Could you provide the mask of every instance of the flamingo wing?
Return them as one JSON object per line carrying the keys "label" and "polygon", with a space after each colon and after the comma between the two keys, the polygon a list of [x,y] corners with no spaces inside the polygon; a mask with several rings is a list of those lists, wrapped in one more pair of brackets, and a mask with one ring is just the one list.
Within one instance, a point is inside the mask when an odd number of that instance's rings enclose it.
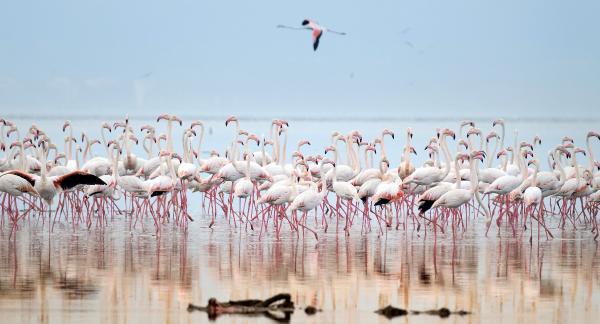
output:
{"label": "flamingo wing", "polygon": [[3,173],[0,173],[0,177],[7,174],[11,174],[22,178],[31,184],[31,186],[34,186],[35,184],[35,179],[32,175],[19,170],[10,170]]}
{"label": "flamingo wing", "polygon": [[73,171],[57,178],[54,181],[55,186],[60,186],[64,190],[69,189],[81,184],[88,185],[107,185],[103,180],[96,176],[82,171]]}
{"label": "flamingo wing", "polygon": [[323,33],[324,32],[320,29],[315,28],[312,33],[313,44],[313,48],[315,52],[316,51],[318,47],[319,43],[319,41]]}

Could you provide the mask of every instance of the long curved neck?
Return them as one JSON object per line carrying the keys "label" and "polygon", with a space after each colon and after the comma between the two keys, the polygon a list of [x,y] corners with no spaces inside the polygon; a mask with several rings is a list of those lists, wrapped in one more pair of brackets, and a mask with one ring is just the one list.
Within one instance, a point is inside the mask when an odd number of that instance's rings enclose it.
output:
{"label": "long curved neck", "polygon": [[43,182],[45,182],[47,178],[47,156],[48,152],[45,146],[42,148],[41,154],[42,153],[41,170],[41,178]]}
{"label": "long curved neck", "polygon": [[576,156],[577,154],[575,151],[573,154],[573,158],[572,158],[575,170],[577,183],[579,183],[580,179],[579,165],[578,165]]}
{"label": "long curved neck", "polygon": [[[153,148],[152,139],[150,138],[144,138],[143,145],[143,147],[147,154],[149,160],[150,159],[153,157]],[[146,145],[146,143],[149,143],[149,145]]]}
{"label": "long curved neck", "polygon": [[385,147],[384,137],[386,136],[382,135],[381,138],[381,145],[382,157],[380,158],[385,159],[387,159],[387,155]]}
{"label": "long curved neck", "polygon": [[105,148],[107,156],[111,154],[111,153],[108,146],[107,145],[106,137],[105,136],[105,130],[103,126],[101,129],[101,132],[102,144]]}
{"label": "long curved neck", "polygon": [[279,162],[278,145],[277,127],[279,127],[277,125],[272,123],[271,125],[269,137],[272,141],[273,143],[272,147],[273,157],[272,156],[273,160],[277,163]]}
{"label": "long curved neck", "polygon": [[[167,149],[169,152],[173,152],[173,148],[172,129],[172,121],[173,120],[169,119],[167,125]],[[129,155],[129,152],[128,153]]]}
{"label": "long curved neck", "polygon": [[202,124],[201,123],[200,128],[201,128],[199,140],[198,145],[198,156],[197,158],[199,162],[201,161],[202,153],[202,145],[204,134],[204,125]]}
{"label": "long curved neck", "polygon": [[167,156],[167,165],[169,169],[170,176],[172,180],[173,184],[177,183],[176,182],[177,177],[176,174],[172,161],[172,157],[171,156]]}
{"label": "long curved neck", "polygon": [[85,148],[83,154],[83,163],[85,164],[86,160],[87,162],[87,157],[89,150],[90,146],[90,142],[86,139],[86,143]]}
{"label": "long curved neck", "polygon": [[21,145],[19,147],[19,159],[20,167],[21,171],[27,171],[26,168],[26,158],[25,153],[22,142]]}
{"label": "long curved neck", "polygon": [[460,189],[461,185],[461,178],[459,170],[459,157],[457,156],[454,161],[455,173],[455,178],[456,180],[455,185],[456,189]]}
{"label": "long curved neck", "polygon": [[[440,145],[444,155],[446,164],[444,170],[442,179],[446,177],[449,174],[452,162],[449,150],[447,145],[445,136],[443,135],[440,142]],[[456,161],[455,166],[457,166],[457,162]]]}
{"label": "long curved neck", "polygon": [[266,164],[266,156],[265,145],[265,141],[263,137],[263,140],[261,144],[261,154],[262,152],[261,166],[263,166],[263,168]]}
{"label": "long curved neck", "polygon": [[560,158],[559,154],[560,155],[558,151],[555,151],[554,156],[554,160],[558,169],[559,169],[560,175],[559,183],[561,187],[562,186],[566,180],[566,174],[563,167]]}
{"label": "long curved neck", "polygon": [[588,168],[591,173],[593,174],[597,173],[593,170],[595,170],[595,161],[591,145],[590,140],[591,137],[587,137],[586,140],[587,151],[589,160],[589,166]]}
{"label": "long curved neck", "polygon": [[284,142],[282,148],[282,153],[281,160],[279,161],[281,166],[283,166],[285,163],[286,156],[287,140],[288,139],[287,130],[285,129],[283,129],[284,133]]}
{"label": "long curved neck", "polygon": [[471,158],[470,165],[470,174],[471,190],[470,188],[471,195],[473,195],[478,192],[478,172],[477,168],[476,159]]}
{"label": "long curved neck", "polygon": [[504,143],[505,145],[505,126],[503,122],[501,125],[501,131],[500,144],[500,148],[503,149],[505,148]]}
{"label": "long curved neck", "polygon": [[410,147],[412,146],[410,132],[407,131],[406,140],[406,145],[403,154],[403,161],[405,165],[405,168],[408,168],[410,161]]}
{"label": "long curved neck", "polygon": [[78,170],[80,168],[80,164],[79,151],[81,149],[76,149],[75,154],[76,166]]}
{"label": "long curved neck", "polygon": [[518,158],[516,155],[521,152],[519,152],[520,150],[518,147],[518,132],[519,131],[515,130],[514,142],[512,160],[512,164],[518,163]]}
{"label": "long curved neck", "polygon": [[528,174],[528,169],[526,165],[525,164],[524,158],[521,153],[521,151],[519,148],[519,154],[517,154],[517,157],[516,157],[521,176],[521,179],[524,180],[527,178]]}
{"label": "long curved neck", "polygon": [[115,180],[117,180],[119,175],[118,172],[118,165],[120,154],[119,155],[119,150],[115,148],[112,152],[113,152],[111,155],[113,162],[113,166],[112,175]]}
{"label": "long curved neck", "polygon": [[183,158],[184,162],[188,163],[189,161],[190,163],[189,154],[189,150],[187,136],[186,132],[184,131],[182,135],[182,142]]}
{"label": "long curved neck", "polygon": [[334,165],[333,169],[332,182],[336,182],[337,180],[337,170],[338,156],[337,143],[337,139],[335,143],[334,160]]}
{"label": "long curved neck", "polygon": [[537,163],[536,163],[534,168],[534,172],[532,181],[532,185],[533,187],[537,187],[538,183],[537,182],[537,178],[539,170],[539,167]]}
{"label": "long curved neck", "polygon": [[73,130],[71,126],[69,124],[69,136],[68,151],[68,155],[69,159],[72,159],[72,151],[73,141],[72,143],[73,135]]}
{"label": "long curved neck", "polygon": [[234,137],[232,145],[233,150],[232,151],[233,160],[237,159],[237,144],[239,136],[239,122],[237,121],[235,121],[236,125]]}
{"label": "long curved neck", "polygon": [[491,152],[486,152],[488,158],[486,162],[486,166],[487,168],[491,168],[492,166],[493,156],[495,156],[497,149],[499,140],[497,139],[499,138],[495,138],[495,142],[494,144],[493,151]]}
{"label": "long curved neck", "polygon": [[458,153],[460,150],[460,146],[461,146],[460,142],[460,139],[464,139],[462,135],[462,131],[463,131],[465,125],[460,124],[462,125],[459,128],[458,137],[457,137],[459,140],[457,143],[457,149],[456,149]]}
{"label": "long curved neck", "polygon": [[364,157],[365,169],[367,169],[371,167],[371,165],[369,163],[368,158],[368,154],[369,150],[365,149],[364,153]]}

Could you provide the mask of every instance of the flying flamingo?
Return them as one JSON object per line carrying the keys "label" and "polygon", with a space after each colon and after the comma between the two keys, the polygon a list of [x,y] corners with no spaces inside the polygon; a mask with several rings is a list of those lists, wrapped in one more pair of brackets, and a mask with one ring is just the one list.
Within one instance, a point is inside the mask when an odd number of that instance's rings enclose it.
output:
{"label": "flying flamingo", "polygon": [[298,30],[312,30],[312,34],[313,50],[316,51],[319,45],[320,38],[322,37],[323,33],[328,32],[339,35],[346,35],[346,32],[341,32],[335,31],[319,25],[313,20],[309,19],[302,20],[302,27],[295,27],[283,25],[277,25],[277,28],[284,28]]}

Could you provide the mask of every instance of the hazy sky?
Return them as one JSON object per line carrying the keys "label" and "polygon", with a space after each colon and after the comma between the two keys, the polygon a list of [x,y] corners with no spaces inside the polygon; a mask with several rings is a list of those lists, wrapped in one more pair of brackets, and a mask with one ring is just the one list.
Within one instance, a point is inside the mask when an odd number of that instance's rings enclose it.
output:
{"label": "hazy sky", "polygon": [[[335,115],[343,112],[352,115],[454,115],[512,116],[541,114],[558,115],[600,116],[600,1],[526,1],[520,0],[474,1],[282,1],[22,1],[3,3],[0,13],[0,110],[3,114],[50,113],[127,112],[134,114],[164,112],[219,115],[258,112],[262,115]],[[348,32],[346,36],[324,34],[318,52],[313,52],[309,32],[277,29],[276,24],[298,25],[307,16],[333,29]]]}

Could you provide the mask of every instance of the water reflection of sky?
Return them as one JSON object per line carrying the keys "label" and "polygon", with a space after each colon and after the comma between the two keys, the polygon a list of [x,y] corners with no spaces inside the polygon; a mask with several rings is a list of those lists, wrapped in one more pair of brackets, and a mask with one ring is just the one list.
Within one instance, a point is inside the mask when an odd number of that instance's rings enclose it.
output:
{"label": "water reflection of sky", "polygon": [[[446,307],[471,311],[476,314],[464,318],[453,317],[443,322],[507,321],[590,322],[600,314],[598,249],[588,232],[565,232],[557,239],[529,245],[528,239],[513,239],[508,231],[501,237],[481,238],[475,225],[458,235],[458,244],[452,244],[451,238],[439,235],[437,244],[423,233],[390,230],[386,237],[379,238],[373,233],[362,237],[358,229],[349,237],[337,236],[333,233],[323,234],[319,244],[309,237],[305,240],[289,233],[278,242],[270,236],[258,242],[258,234],[231,228],[223,221],[212,231],[206,228],[207,219],[198,219],[185,234],[178,229],[166,229],[160,239],[139,229],[130,234],[126,223],[117,216],[106,229],[73,230],[71,226],[57,226],[49,238],[46,229],[34,218],[24,224],[14,239],[9,239],[9,230],[2,230],[0,238],[0,310],[9,322],[171,322],[208,321],[206,314],[185,312],[188,302],[203,304],[213,295],[221,300],[264,297],[280,292],[290,292],[298,305],[314,304],[325,310],[311,319],[299,311],[291,318],[316,322],[342,321],[350,323],[384,321],[371,311],[390,303],[404,308],[423,309]],[[410,317],[410,322],[433,322],[441,319],[423,315]],[[222,321],[263,322],[268,319],[231,317]]]}

